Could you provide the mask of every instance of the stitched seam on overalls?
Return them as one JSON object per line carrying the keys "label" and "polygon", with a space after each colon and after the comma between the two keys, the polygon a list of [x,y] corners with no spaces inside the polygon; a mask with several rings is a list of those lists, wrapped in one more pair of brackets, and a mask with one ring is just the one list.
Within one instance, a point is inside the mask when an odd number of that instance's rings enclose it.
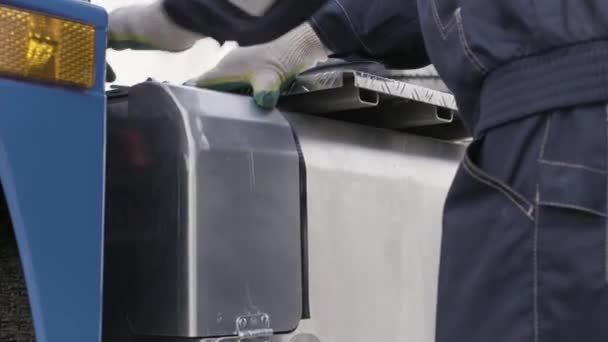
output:
{"label": "stitched seam on overalls", "polygon": [[603,217],[607,217],[606,213],[600,212],[596,210],[587,207],[574,204],[565,203],[561,202],[549,201],[540,201],[539,204],[541,205],[559,207],[569,209],[577,210],[586,212]]}
{"label": "stitched seam on overalls", "polygon": [[[346,18],[349,24],[351,30],[364,49],[365,49],[367,53],[373,55],[372,51],[369,48],[363,41],[360,37],[356,30],[354,25],[348,13],[344,7],[340,2],[339,0],[334,0],[336,4],[340,7]],[[302,1],[306,1],[308,0],[304,0]]]}
{"label": "stitched seam on overalls", "polygon": [[[542,143],[540,151],[540,155],[538,162],[546,165],[571,168],[583,170],[594,173],[604,175],[608,174],[606,171],[584,165],[551,160],[544,158],[549,137],[551,130],[552,119],[554,114],[550,114],[548,117]],[[606,212],[601,212],[597,210],[576,204],[552,201],[539,201],[539,205],[543,205],[559,207],[567,209],[578,210],[582,211],[603,217],[607,217],[608,207]],[[607,279],[608,281],[608,265],[607,267]],[[607,256],[607,263],[608,261],[608,254]],[[607,228],[607,234],[608,232],[608,226]]]}
{"label": "stitched seam on overalls", "polygon": [[549,160],[543,159],[539,159],[538,161],[543,164],[549,165],[552,166],[556,166],[570,168],[579,169],[603,175],[607,175],[606,171],[586,166],[585,165],[569,163]]}
{"label": "stitched seam on overalls", "polygon": [[[531,220],[533,220],[532,214],[534,209],[532,204],[531,204],[524,198],[520,195],[510,190],[505,190],[509,188],[509,187],[503,183],[495,179],[488,176],[482,176],[472,169],[476,168],[472,164],[468,158],[465,158],[463,165],[465,170],[474,178],[480,182],[500,192],[504,195],[514,204]],[[528,208],[527,210],[517,199],[524,203]]]}
{"label": "stitched seam on overalls", "polygon": [[[605,278],[605,282],[608,282],[608,219],[605,219],[605,224],[604,231],[605,229],[604,254],[605,254],[604,258],[605,266],[604,264]],[[608,103],[605,108],[606,112],[606,144],[607,152],[606,157],[605,164],[608,169]],[[605,178],[606,184],[605,195],[608,196],[608,178]],[[608,200],[606,204],[607,205],[606,212],[608,214]]]}
{"label": "stitched seam on overalls", "polygon": [[545,150],[548,139],[550,132],[551,124],[553,115],[550,115],[547,122],[541,146],[539,162],[547,165],[564,167],[584,170],[595,173],[604,175],[608,173],[604,170],[603,170],[580,164],[557,161],[544,158]]}
{"label": "stitched seam on overalls", "polygon": [[434,20],[438,29],[443,40],[447,40],[447,35],[453,30],[455,21],[455,16],[451,16],[453,17],[448,21],[447,25],[444,26],[439,14],[437,0],[431,0],[431,4]]}
{"label": "stitched seam on overalls", "polygon": [[533,238],[533,342],[539,342],[540,321],[539,302],[539,270],[538,253],[539,231],[539,186],[538,183],[536,187],[535,204],[535,214]]}
{"label": "stitched seam on overalls", "polygon": [[480,73],[484,74],[487,72],[487,68],[485,66],[471,49],[465,34],[462,19],[461,9],[459,7],[455,13],[456,25],[458,29],[458,34],[462,45],[464,49],[465,55],[471,63]]}
{"label": "stitched seam on overalls", "polygon": [[540,160],[544,159],[545,149],[550,131],[552,118],[554,116],[550,115],[549,114],[547,121],[540,150],[539,159]]}
{"label": "stitched seam on overalls", "polygon": [[522,202],[527,206],[533,206],[533,204],[522,195],[521,195],[514,190],[508,185],[486,173],[474,164],[468,155],[465,155],[464,160],[464,164],[468,167],[470,171],[474,173],[479,177],[484,179],[487,181],[494,183],[494,186],[502,187],[506,191],[511,194],[514,198],[518,199]]}

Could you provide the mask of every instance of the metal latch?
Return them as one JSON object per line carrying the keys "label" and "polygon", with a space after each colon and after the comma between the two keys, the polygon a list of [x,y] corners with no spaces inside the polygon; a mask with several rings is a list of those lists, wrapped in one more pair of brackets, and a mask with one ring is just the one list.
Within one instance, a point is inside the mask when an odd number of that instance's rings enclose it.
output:
{"label": "metal latch", "polygon": [[206,339],[201,341],[206,342],[217,342],[240,341],[246,341],[256,340],[262,342],[269,342],[274,333],[273,329],[270,328],[270,319],[268,314],[262,313],[254,314],[239,316],[236,320],[236,336],[230,336],[213,339]]}

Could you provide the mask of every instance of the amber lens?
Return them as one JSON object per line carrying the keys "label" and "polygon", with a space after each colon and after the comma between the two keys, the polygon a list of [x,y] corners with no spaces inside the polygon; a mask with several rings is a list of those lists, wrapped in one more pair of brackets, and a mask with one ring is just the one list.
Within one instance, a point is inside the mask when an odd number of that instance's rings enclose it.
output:
{"label": "amber lens", "polygon": [[0,6],[0,75],[13,76],[25,79],[56,83],[78,87],[91,88],[95,80],[95,30],[93,26],[5,6]]}

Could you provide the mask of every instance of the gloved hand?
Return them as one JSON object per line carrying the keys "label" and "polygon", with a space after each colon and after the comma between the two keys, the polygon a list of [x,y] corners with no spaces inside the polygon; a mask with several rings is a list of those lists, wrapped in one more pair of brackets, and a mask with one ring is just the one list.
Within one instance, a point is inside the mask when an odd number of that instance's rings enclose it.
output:
{"label": "gloved hand", "polygon": [[193,46],[200,39],[205,38],[203,35],[183,29],[177,25],[167,16],[160,0],[158,0],[150,4],[126,6],[113,11],[109,15],[108,47],[117,50],[131,49],[138,50],[159,50],[173,52],[178,52],[186,50]]}
{"label": "gloved hand", "polygon": [[326,60],[330,52],[322,43],[310,25],[306,23],[294,29],[283,36],[269,43],[247,47],[237,48],[224,57],[216,67],[201,76],[186,83],[188,85],[224,91],[234,91],[247,89],[252,92],[256,103],[263,108],[270,109],[276,106],[283,88],[289,85],[296,75],[314,66],[319,62]]}

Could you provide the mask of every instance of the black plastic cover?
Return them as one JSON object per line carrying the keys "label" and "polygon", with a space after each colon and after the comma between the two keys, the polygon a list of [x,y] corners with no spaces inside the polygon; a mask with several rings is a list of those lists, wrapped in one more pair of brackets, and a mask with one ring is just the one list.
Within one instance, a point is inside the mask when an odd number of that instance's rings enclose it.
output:
{"label": "black plastic cover", "polygon": [[128,326],[132,334],[141,335],[201,338],[234,335],[237,317],[249,314],[264,313],[270,315],[270,326],[277,332],[289,332],[296,328],[302,315],[302,275],[300,174],[297,146],[289,123],[278,111],[264,112],[258,109],[249,98],[147,81],[130,89],[128,96],[110,101],[108,111],[106,244],[104,327]]}

